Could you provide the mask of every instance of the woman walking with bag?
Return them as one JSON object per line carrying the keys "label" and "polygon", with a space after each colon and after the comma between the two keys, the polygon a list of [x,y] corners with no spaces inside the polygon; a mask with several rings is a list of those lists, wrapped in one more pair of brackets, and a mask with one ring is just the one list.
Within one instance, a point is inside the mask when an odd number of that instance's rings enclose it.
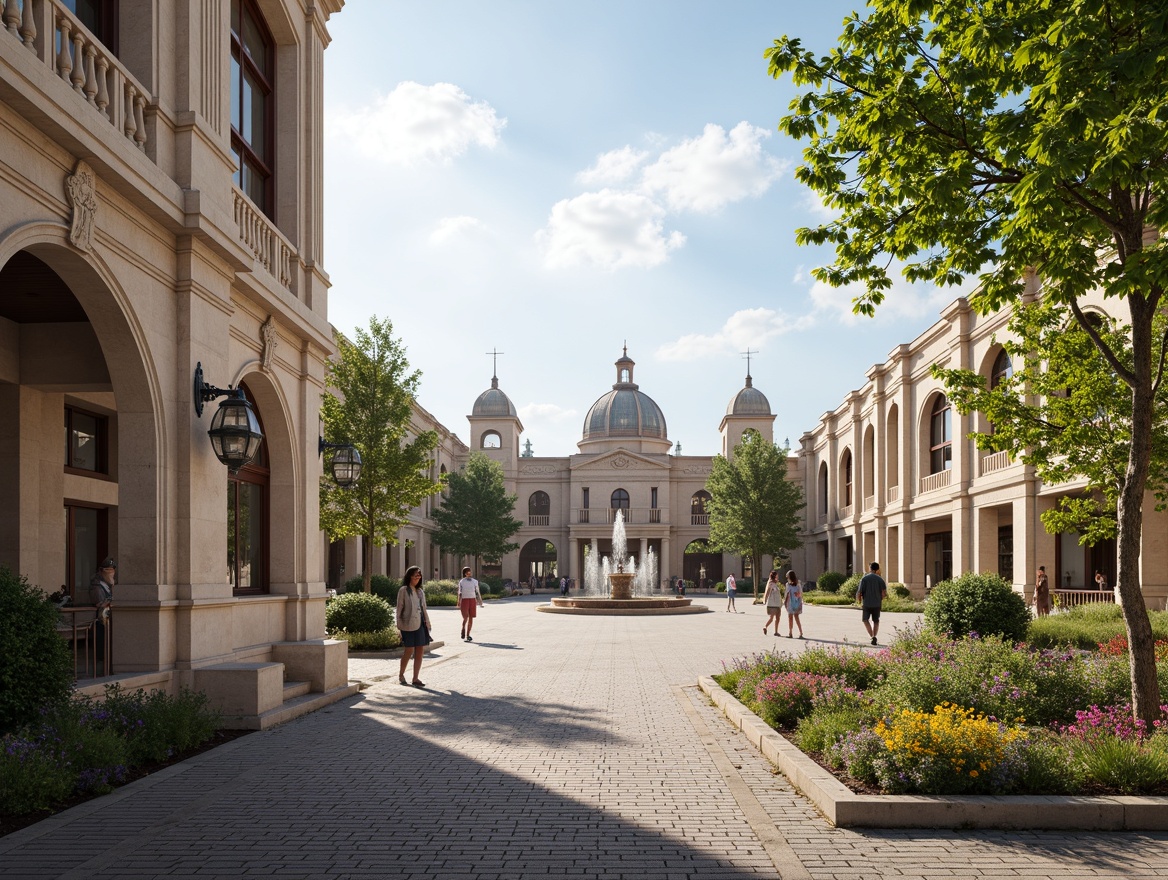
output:
{"label": "woman walking with bag", "polygon": [[784,605],[788,613],[788,638],[792,638],[792,621],[798,626],[800,639],[804,638],[800,617],[803,605],[803,588],[794,571],[789,571],[787,575],[787,582],[784,594]]}
{"label": "woman walking with bag", "polygon": [[768,578],[764,593],[763,601],[769,618],[763,628],[764,635],[773,620],[774,626],[774,636],[778,637],[778,626],[780,622],[783,603],[783,595],[782,586],[779,581],[779,574],[778,570],[772,570]]}
{"label": "woman walking with bag", "polygon": [[419,688],[426,687],[419,677],[424,650],[431,642],[430,634],[431,626],[426,605],[424,592],[421,586],[422,573],[418,566],[410,566],[407,570],[397,596],[396,615],[397,624],[402,636],[403,653],[400,664],[399,681],[401,685],[408,685],[405,673],[411,659],[413,659],[413,686]]}

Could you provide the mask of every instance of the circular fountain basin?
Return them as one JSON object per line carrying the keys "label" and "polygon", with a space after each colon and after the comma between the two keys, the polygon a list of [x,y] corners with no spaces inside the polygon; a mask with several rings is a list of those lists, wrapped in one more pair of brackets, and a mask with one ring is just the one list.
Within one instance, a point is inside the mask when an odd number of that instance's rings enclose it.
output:
{"label": "circular fountain basin", "polygon": [[681,597],[664,596],[662,597],[637,597],[624,599],[607,597],[563,597],[553,598],[550,605],[540,605],[537,610],[549,613],[620,616],[625,615],[659,615],[704,613],[711,610],[705,606],[691,604],[693,599]]}

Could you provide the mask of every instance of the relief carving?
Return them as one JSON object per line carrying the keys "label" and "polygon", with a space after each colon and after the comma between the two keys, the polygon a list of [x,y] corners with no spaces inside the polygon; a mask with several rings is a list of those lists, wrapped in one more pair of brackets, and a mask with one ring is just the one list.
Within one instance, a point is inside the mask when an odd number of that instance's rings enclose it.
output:
{"label": "relief carving", "polygon": [[92,245],[92,237],[98,206],[96,191],[96,178],[94,172],[83,160],[79,160],[73,173],[65,178],[65,194],[68,205],[72,208],[71,225],[69,236],[70,242],[81,251],[88,252]]}
{"label": "relief carving", "polygon": [[611,460],[611,467],[615,469],[626,469],[632,466],[632,463],[629,459],[622,456],[619,456]]}
{"label": "relief carving", "polygon": [[278,332],[274,320],[274,316],[270,315],[265,323],[261,326],[260,333],[262,345],[261,354],[261,370],[270,371],[274,353],[279,343]]}
{"label": "relief carving", "polygon": [[521,468],[521,472],[525,475],[549,475],[557,473],[558,467],[549,465],[547,466],[529,466]]}

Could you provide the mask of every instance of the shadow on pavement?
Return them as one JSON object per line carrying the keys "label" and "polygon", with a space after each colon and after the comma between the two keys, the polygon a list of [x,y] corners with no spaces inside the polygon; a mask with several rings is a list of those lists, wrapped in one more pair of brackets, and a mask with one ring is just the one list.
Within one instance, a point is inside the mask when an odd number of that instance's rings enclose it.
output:
{"label": "shadow on pavement", "polygon": [[[274,729],[240,739],[236,747],[209,753],[165,778],[143,780],[95,802],[95,810],[75,809],[0,841],[0,859],[13,877],[233,877],[256,873],[285,878],[427,877],[528,878],[548,877],[725,878],[755,877],[760,852],[743,852],[741,866],[682,838],[679,826],[712,840],[719,820],[681,806],[694,798],[680,780],[655,794],[659,804],[627,804],[628,818],[595,806],[595,799],[621,785],[621,769],[591,747],[576,753],[568,746],[597,741],[605,734],[598,720],[568,706],[481,699],[453,693],[386,705],[357,698]],[[547,778],[523,778],[426,740],[417,733],[440,724],[450,738],[497,745],[502,750],[524,744],[565,746],[545,767],[531,771]]]}

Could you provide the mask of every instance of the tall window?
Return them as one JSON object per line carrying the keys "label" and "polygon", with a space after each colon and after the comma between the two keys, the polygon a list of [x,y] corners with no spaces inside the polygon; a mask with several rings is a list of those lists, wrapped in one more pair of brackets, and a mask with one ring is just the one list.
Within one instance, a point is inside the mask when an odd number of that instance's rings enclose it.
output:
{"label": "tall window", "polygon": [[107,452],[108,423],[105,417],[66,406],[64,410],[65,445],[65,468],[98,473],[108,473]]}
{"label": "tall window", "polygon": [[1007,352],[1003,349],[999,353],[995,361],[991,372],[990,383],[990,389],[995,388],[1005,380],[1011,377],[1013,373],[1012,362]]}
{"label": "tall window", "polygon": [[118,51],[117,38],[118,4],[112,0],[62,0],[64,6],[77,17],[86,28],[112,52],[117,55]]}
{"label": "tall window", "polygon": [[691,496],[691,525],[708,525],[708,521],[707,505],[712,496],[705,490],[700,490]]}
{"label": "tall window", "polygon": [[952,468],[952,422],[951,417],[952,411],[946,397],[942,395],[937,395],[931,414],[930,427],[930,475]]}
{"label": "tall window", "polygon": [[998,574],[1007,581],[1013,581],[1013,533],[1012,524],[998,527]]}
{"label": "tall window", "polygon": [[845,450],[844,457],[842,464],[843,488],[843,506],[846,507],[853,505],[853,458],[850,450]]}
{"label": "tall window", "polygon": [[821,516],[827,516],[829,506],[828,487],[828,471],[826,463],[821,463],[818,480],[818,514]]}
{"label": "tall window", "polygon": [[274,42],[253,0],[231,0],[231,147],[238,166],[235,176],[236,185],[268,216],[274,215],[273,183],[274,97],[273,92]]}
{"label": "tall window", "polygon": [[550,515],[550,496],[545,492],[541,491],[533,492],[529,499],[529,516],[541,516],[546,517]]}
{"label": "tall window", "polygon": [[626,490],[618,488],[611,494],[610,505],[611,509],[615,510],[617,509],[628,510],[630,502],[629,494]]}
{"label": "tall window", "polygon": [[[268,566],[268,504],[270,473],[265,440],[254,460],[235,474],[228,473],[227,512],[227,579],[236,594],[266,593],[269,585]],[[252,399],[246,388],[241,385],[248,399]]]}
{"label": "tall window", "polygon": [[66,567],[64,585],[76,605],[89,605],[88,585],[97,568],[98,561],[108,554],[108,509],[66,504],[65,508],[66,522]]}

